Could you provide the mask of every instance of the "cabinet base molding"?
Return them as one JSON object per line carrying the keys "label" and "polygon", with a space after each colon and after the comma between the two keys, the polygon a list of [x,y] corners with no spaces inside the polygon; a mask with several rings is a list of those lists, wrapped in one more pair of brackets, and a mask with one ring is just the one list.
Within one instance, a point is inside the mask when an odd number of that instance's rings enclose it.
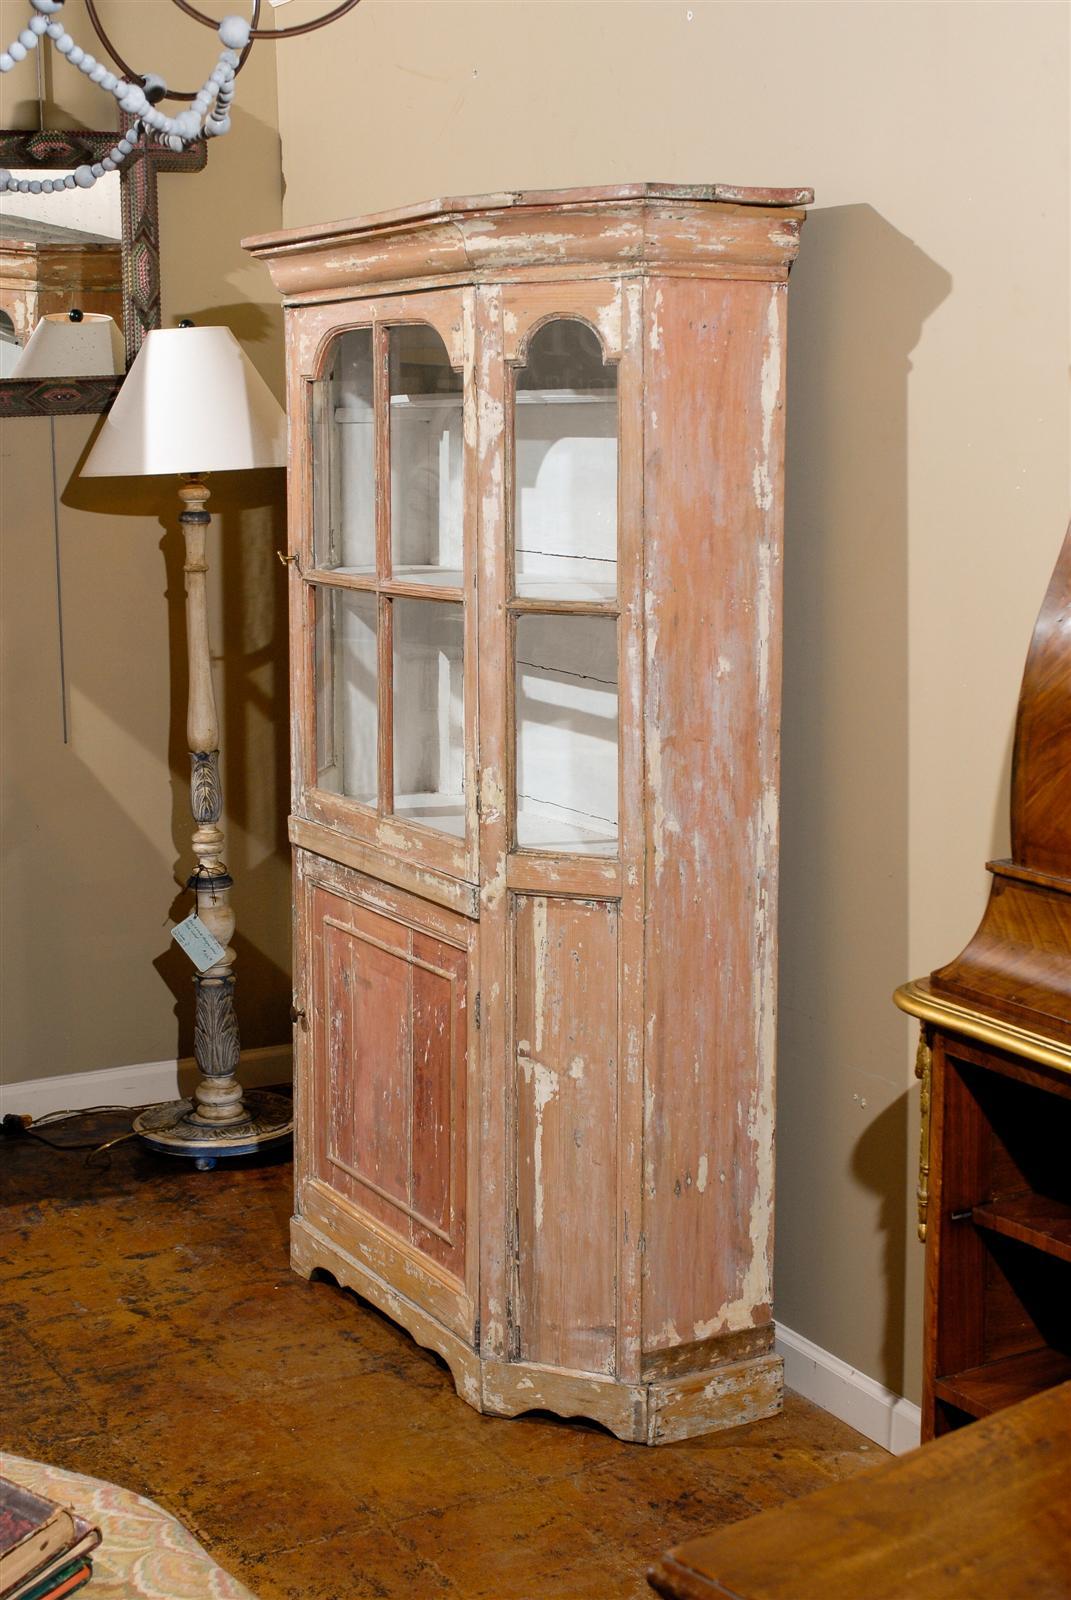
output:
{"label": "cabinet base molding", "polygon": [[329,1273],[339,1285],[360,1295],[406,1330],[420,1346],[434,1350],[448,1366],[458,1394],[477,1409],[481,1409],[481,1360],[473,1349],[412,1301],[385,1283],[346,1250],[326,1238],[301,1218],[291,1219],[291,1265],[294,1271],[307,1280],[316,1269]]}
{"label": "cabinet base molding", "polygon": [[291,1221],[291,1265],[305,1279],[318,1269],[327,1272],[342,1286],[359,1294],[405,1329],[419,1345],[434,1350],[448,1366],[459,1396],[482,1413],[510,1417],[532,1410],[547,1410],[564,1417],[581,1416],[598,1422],[622,1440],[650,1444],[668,1443],[766,1418],[781,1411],[783,1393],[783,1364],[780,1355],[770,1352],[662,1380],[629,1384],[586,1373],[528,1363],[481,1359],[471,1347],[408,1298],[384,1282],[354,1256],[299,1217]]}

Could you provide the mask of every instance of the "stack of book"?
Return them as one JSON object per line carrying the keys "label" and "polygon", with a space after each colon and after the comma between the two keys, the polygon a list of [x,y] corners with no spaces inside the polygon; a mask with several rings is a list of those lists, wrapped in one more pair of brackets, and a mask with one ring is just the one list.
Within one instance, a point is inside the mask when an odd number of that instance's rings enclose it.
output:
{"label": "stack of book", "polygon": [[78,1591],[93,1576],[90,1554],[100,1542],[100,1532],[75,1513],[0,1477],[0,1600],[60,1600]]}

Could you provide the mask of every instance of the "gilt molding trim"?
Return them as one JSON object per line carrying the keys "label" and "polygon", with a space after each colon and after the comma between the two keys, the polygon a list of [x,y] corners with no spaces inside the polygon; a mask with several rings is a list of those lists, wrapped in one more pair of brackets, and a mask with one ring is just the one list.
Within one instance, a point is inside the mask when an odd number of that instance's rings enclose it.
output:
{"label": "gilt molding trim", "polygon": [[1071,1046],[945,998],[937,998],[922,979],[902,985],[892,996],[899,1009],[920,1020],[996,1048],[1007,1050],[1036,1063],[1071,1073]]}

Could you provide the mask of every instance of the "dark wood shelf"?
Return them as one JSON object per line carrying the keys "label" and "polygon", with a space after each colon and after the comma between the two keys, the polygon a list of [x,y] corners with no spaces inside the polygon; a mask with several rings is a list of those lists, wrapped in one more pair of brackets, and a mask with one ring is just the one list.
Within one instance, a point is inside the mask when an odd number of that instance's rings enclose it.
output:
{"label": "dark wood shelf", "polygon": [[1071,1357],[1049,1347],[1043,1347],[996,1360],[977,1367],[935,1379],[934,1394],[937,1399],[953,1405],[973,1417],[983,1417],[1023,1400],[1040,1391],[1071,1380]]}
{"label": "dark wood shelf", "polygon": [[973,1207],[973,1220],[977,1226],[1015,1240],[1071,1264],[1071,1206],[1034,1192],[1025,1192],[1018,1195],[995,1200]]}

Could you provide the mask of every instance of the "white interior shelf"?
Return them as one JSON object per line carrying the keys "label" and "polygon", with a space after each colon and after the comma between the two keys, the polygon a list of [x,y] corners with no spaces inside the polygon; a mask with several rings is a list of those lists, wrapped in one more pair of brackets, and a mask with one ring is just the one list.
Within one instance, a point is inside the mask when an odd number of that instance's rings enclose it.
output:
{"label": "white interior shelf", "polygon": [[618,707],[616,621],[608,617],[529,614],[518,617],[516,625],[516,844],[522,848],[604,854],[616,848],[618,813]]}
{"label": "white interior shelf", "polygon": [[618,413],[615,369],[604,365],[595,333],[578,322],[545,325],[533,338],[529,353],[530,367],[519,370],[515,397],[513,531],[515,593],[522,598],[612,600],[617,590]]}
{"label": "white interior shelf", "polygon": [[461,839],[465,837],[465,805],[463,793],[445,794],[430,792],[396,793],[394,797],[394,815],[406,821],[416,822]]}
{"label": "white interior shelf", "polygon": [[420,811],[409,811],[415,820],[450,833],[456,832],[458,806],[463,805],[465,762],[463,607],[459,602],[397,598],[393,601],[394,719],[393,729],[395,814],[402,815],[406,799]]}
{"label": "white interior shelf", "polygon": [[346,589],[319,588],[316,592],[316,754],[318,787],[370,804],[376,804],[378,784],[377,750],[378,716],[377,602],[375,595]]}

